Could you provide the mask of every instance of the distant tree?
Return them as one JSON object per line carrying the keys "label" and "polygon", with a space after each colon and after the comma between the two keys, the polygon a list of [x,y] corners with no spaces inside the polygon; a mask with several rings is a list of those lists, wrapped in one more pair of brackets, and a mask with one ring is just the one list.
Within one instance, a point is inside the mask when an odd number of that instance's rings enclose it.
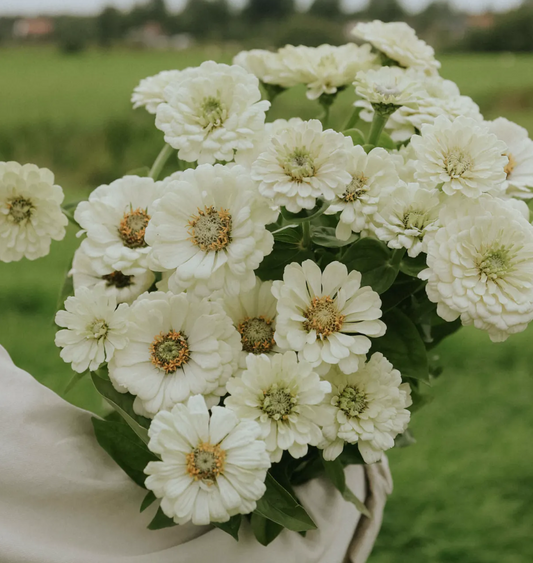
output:
{"label": "distant tree", "polygon": [[191,34],[200,40],[205,39],[216,40],[225,39],[227,30],[231,23],[232,17],[230,9],[226,0],[190,0],[181,14],[174,17],[174,31],[186,32]]}
{"label": "distant tree", "polygon": [[343,15],[340,4],[340,0],[314,0],[309,9],[308,12],[310,15],[330,20],[335,20],[340,19]]}
{"label": "distant tree", "polygon": [[295,12],[294,0],[248,0],[248,4],[244,9],[243,14],[251,23],[259,23],[266,20],[277,20],[286,18]]}
{"label": "distant tree", "polygon": [[98,41],[102,46],[107,47],[111,46],[116,40],[120,39],[123,34],[124,27],[122,14],[115,7],[107,7],[96,17],[96,29]]}
{"label": "distant tree", "polygon": [[364,16],[369,19],[378,19],[387,22],[397,21],[405,19],[405,13],[401,5],[398,0],[371,0],[368,5],[368,6],[364,12]]}
{"label": "distant tree", "polygon": [[90,42],[94,37],[94,19],[81,17],[65,16],[61,16],[55,19],[55,37],[61,51],[66,54],[74,54],[79,53],[85,50]]}

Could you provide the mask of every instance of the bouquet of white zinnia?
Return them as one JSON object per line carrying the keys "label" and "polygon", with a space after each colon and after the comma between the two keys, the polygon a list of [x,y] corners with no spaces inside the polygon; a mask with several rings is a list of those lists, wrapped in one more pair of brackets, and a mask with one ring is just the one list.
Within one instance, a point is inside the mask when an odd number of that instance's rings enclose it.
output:
{"label": "bouquet of white zinnia", "polygon": [[[533,233],[526,200],[533,196],[533,144],[524,129],[502,118],[485,122],[475,103],[439,74],[433,51],[404,23],[360,23],[353,32],[364,45],[287,47],[275,52],[256,50],[238,53],[232,66],[209,61],[196,68],[164,72],[141,81],[131,100],[152,114],[167,143],[146,175],[129,175],[94,190],[87,201],[61,208],[63,195],[51,172],[28,164],[0,163],[0,260],[35,259],[47,253],[51,240],[63,238],[67,217],[80,228],[81,245],[74,255],[64,307],[57,315],[57,346],[78,377],[86,375],[117,412],[110,420],[95,419],[96,438],[116,461],[147,492],[144,504],[161,503],[150,529],[186,523],[213,524],[237,538],[244,514],[261,544],[268,544],[285,528],[302,533],[315,527],[292,487],[323,474],[362,512],[365,507],[346,486],[343,470],[349,464],[378,463],[386,450],[412,441],[407,427],[412,413],[427,401],[434,373],[428,363],[428,351],[463,325],[475,325],[496,342],[524,329],[533,318]],[[270,105],[280,93],[302,83],[322,113],[318,119],[267,120]],[[353,88],[353,112],[344,127],[332,130],[327,119],[339,91]],[[174,173],[162,178],[172,162]]]}

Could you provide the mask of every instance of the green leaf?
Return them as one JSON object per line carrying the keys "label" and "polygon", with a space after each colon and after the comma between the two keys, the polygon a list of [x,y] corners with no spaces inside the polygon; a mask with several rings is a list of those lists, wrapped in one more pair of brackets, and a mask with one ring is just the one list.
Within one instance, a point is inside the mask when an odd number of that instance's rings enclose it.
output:
{"label": "green leaf", "polygon": [[239,539],[239,531],[241,524],[242,519],[241,514],[237,514],[229,519],[229,521],[222,523],[217,523],[213,522],[212,524],[216,527],[227,533],[233,537],[237,542]]}
{"label": "green leaf", "polygon": [[93,417],[92,421],[96,438],[100,445],[130,477],[137,484],[142,487],[145,487],[144,482],[146,478],[144,470],[148,463],[152,461],[157,461],[158,459],[153,453],[149,451],[145,445],[127,424],[123,422],[115,422],[103,420]]}
{"label": "green leaf", "polygon": [[432,349],[436,346],[445,338],[450,335],[454,333],[461,328],[462,324],[460,318],[459,318],[454,321],[450,322],[443,322],[438,324],[431,327],[431,341],[426,344],[428,350]]}
{"label": "green leaf", "polygon": [[382,311],[386,312],[392,309],[407,299],[423,289],[426,285],[426,281],[411,278],[400,273],[396,279],[394,284],[384,293],[381,295],[382,303]]}
{"label": "green leaf", "polygon": [[384,243],[374,239],[368,238],[363,238],[354,243],[347,251],[341,259],[347,266],[349,270],[356,270],[362,273],[362,285],[369,285],[377,292],[381,294],[391,287],[397,276],[399,268],[399,264],[395,263],[393,254]]}
{"label": "green leaf", "polygon": [[93,372],[91,374],[92,380],[97,390],[124,419],[141,440],[146,444],[149,442],[148,431],[151,422],[149,419],[136,414],[133,409],[134,396],[128,393],[119,393],[113,386],[111,382],[103,379]]}
{"label": "green leaf", "polygon": [[74,215],[76,209],[80,201],[75,201],[77,202],[73,202],[66,204],[62,205],[61,208],[64,215],[66,216],[70,223],[79,228],[81,228],[77,221],[75,220]]}
{"label": "green leaf", "polygon": [[174,520],[165,515],[161,508],[159,507],[154,517],[148,526],[148,529],[153,530],[157,530],[175,526],[177,525]]}
{"label": "green leaf", "polygon": [[313,209],[309,210],[303,210],[298,213],[293,213],[289,212],[286,208],[282,207],[281,209],[281,213],[284,219],[288,222],[293,224],[297,224],[312,220],[316,218],[321,216],[327,209],[330,205],[330,203],[326,201],[318,201],[317,205]]}
{"label": "green leaf", "polygon": [[412,414],[424,406],[431,403],[434,399],[433,395],[427,392],[423,393],[412,387],[411,390],[412,405],[408,408]]}
{"label": "green leaf", "polygon": [[295,262],[300,264],[307,259],[313,259],[315,254],[309,249],[304,249],[285,243],[275,242],[273,252],[264,258],[260,265],[255,272],[258,277],[263,281],[270,280],[277,280],[282,279],[284,271],[286,265]]}
{"label": "green leaf", "polygon": [[300,226],[294,225],[288,225],[283,227],[282,227],[272,233],[275,241],[291,244],[296,246],[301,244],[303,237],[302,231]]}
{"label": "green leaf", "polygon": [[425,345],[415,325],[404,313],[397,309],[393,309],[384,314],[382,318],[387,327],[385,335],[379,338],[373,339],[371,353],[380,352],[399,370],[403,377],[410,377],[429,382],[428,360]]}
{"label": "green leaf", "polygon": [[338,458],[345,467],[349,465],[364,465],[365,463],[364,459],[363,459],[358,447],[356,444],[351,444],[345,443],[344,447],[342,452]]}
{"label": "green leaf", "polygon": [[347,502],[351,502],[356,508],[359,512],[368,518],[372,518],[371,514],[366,506],[353,492],[349,487],[346,487],[344,494],[343,492],[343,497]]}
{"label": "green leaf", "polygon": [[257,502],[255,513],[276,523],[290,530],[299,532],[314,529],[316,529],[316,525],[306,511],[290,493],[278,483],[269,472],[266,479],[266,491],[262,498]]}
{"label": "green leaf", "polygon": [[352,138],[354,145],[364,145],[365,143],[365,139],[364,134],[358,129],[355,128],[344,131],[343,134]]}
{"label": "green leaf", "polygon": [[256,538],[263,546],[267,546],[269,544],[281,533],[284,527],[256,513],[252,513],[251,518],[251,524],[252,530]]}
{"label": "green leaf", "polygon": [[149,491],[146,495],[142,502],[140,509],[141,513],[147,509],[152,503],[156,501],[156,497],[153,491]]}
{"label": "green leaf", "polygon": [[404,433],[397,436],[394,443],[394,447],[398,448],[402,448],[407,447],[416,443],[416,440],[411,432],[408,428]]}
{"label": "green leaf", "polygon": [[417,257],[413,258],[406,256],[405,255],[400,264],[400,271],[405,274],[412,277],[417,278],[418,274],[423,270],[427,268],[426,259],[426,253],[420,253]]}
{"label": "green leaf", "polygon": [[393,141],[389,134],[384,131],[380,134],[380,136],[377,145],[377,146],[382,147],[386,149],[393,150],[395,150],[397,147],[396,143]]}
{"label": "green leaf", "polygon": [[87,369],[85,372],[81,373],[74,372],[73,376],[72,376],[67,385],[63,393],[65,395],[69,393],[74,387],[76,387],[79,382],[91,372]]}
{"label": "green leaf", "polygon": [[320,246],[331,248],[340,248],[351,244],[358,239],[358,235],[352,234],[348,240],[344,241],[338,239],[335,234],[335,228],[321,226],[317,227],[311,226],[311,238],[312,242]]}
{"label": "green leaf", "polygon": [[124,175],[129,176],[133,175],[141,177],[148,177],[150,173],[150,169],[147,165],[142,167],[136,168],[127,172],[127,173]]}

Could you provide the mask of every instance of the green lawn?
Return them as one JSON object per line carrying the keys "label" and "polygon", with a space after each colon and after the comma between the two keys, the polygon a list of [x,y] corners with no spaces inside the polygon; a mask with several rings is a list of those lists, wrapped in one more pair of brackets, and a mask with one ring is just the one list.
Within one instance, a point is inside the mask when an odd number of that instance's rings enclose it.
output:
{"label": "green lawn", "polygon": [[[532,331],[515,336],[504,344],[492,345],[485,334],[466,329],[443,343],[437,352],[446,370],[434,386],[435,401],[415,415],[412,426],[418,444],[389,454],[396,485],[388,506],[384,526],[370,563],[528,563],[533,561],[533,509],[533,449],[529,441],[533,426]],[[69,201],[75,200],[103,181],[111,180],[129,169],[151,163],[163,142],[152,124],[152,116],[130,110],[129,98],[134,85],[143,77],[163,69],[197,64],[208,56],[228,61],[230,57],[219,52],[181,54],[136,52],[86,53],[78,57],[64,57],[51,50],[0,50],[0,73],[4,87],[0,88],[0,160],[11,158],[53,167]],[[6,347],[18,365],[30,371],[41,382],[62,394],[71,374],[53,345],[54,331],[53,318],[60,286],[77,243],[72,231],[64,242],[53,244],[51,255],[39,261],[0,265],[0,344]],[[474,96],[489,119],[502,114],[533,130],[533,56],[444,56],[442,74],[458,82],[463,93]],[[317,113],[316,105],[305,100],[301,89],[281,95],[273,109],[273,116],[296,114],[309,118]],[[77,404],[98,410],[100,403],[88,384],[82,384],[66,397]],[[335,120],[343,119],[350,102],[350,91],[343,93],[335,112]]]}

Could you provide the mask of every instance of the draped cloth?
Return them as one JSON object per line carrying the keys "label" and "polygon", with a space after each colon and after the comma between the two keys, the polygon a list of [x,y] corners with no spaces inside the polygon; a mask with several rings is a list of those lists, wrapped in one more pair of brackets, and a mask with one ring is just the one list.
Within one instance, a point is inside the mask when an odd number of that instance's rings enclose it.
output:
{"label": "draped cloth", "polygon": [[0,345],[0,562],[5,563],[232,563],[267,563],[281,561],[288,563],[364,563],[368,558],[380,527],[384,504],[392,486],[387,461],[370,466],[351,466],[346,471],[347,481],[353,492],[366,503],[373,515],[372,520],[361,516],[352,504],[344,501],[328,481],[315,479],[297,488],[298,495],[318,526],[317,530],[308,533],[305,538],[293,532],[284,531],[266,548],[257,543],[247,522],[243,521],[239,543],[221,530],[188,524],[151,532],[146,527],[155,513],[155,504],[141,514],[139,508],[146,492],[135,484],[98,445],[93,433],[90,413],[71,405],[14,365],[6,351]]}

